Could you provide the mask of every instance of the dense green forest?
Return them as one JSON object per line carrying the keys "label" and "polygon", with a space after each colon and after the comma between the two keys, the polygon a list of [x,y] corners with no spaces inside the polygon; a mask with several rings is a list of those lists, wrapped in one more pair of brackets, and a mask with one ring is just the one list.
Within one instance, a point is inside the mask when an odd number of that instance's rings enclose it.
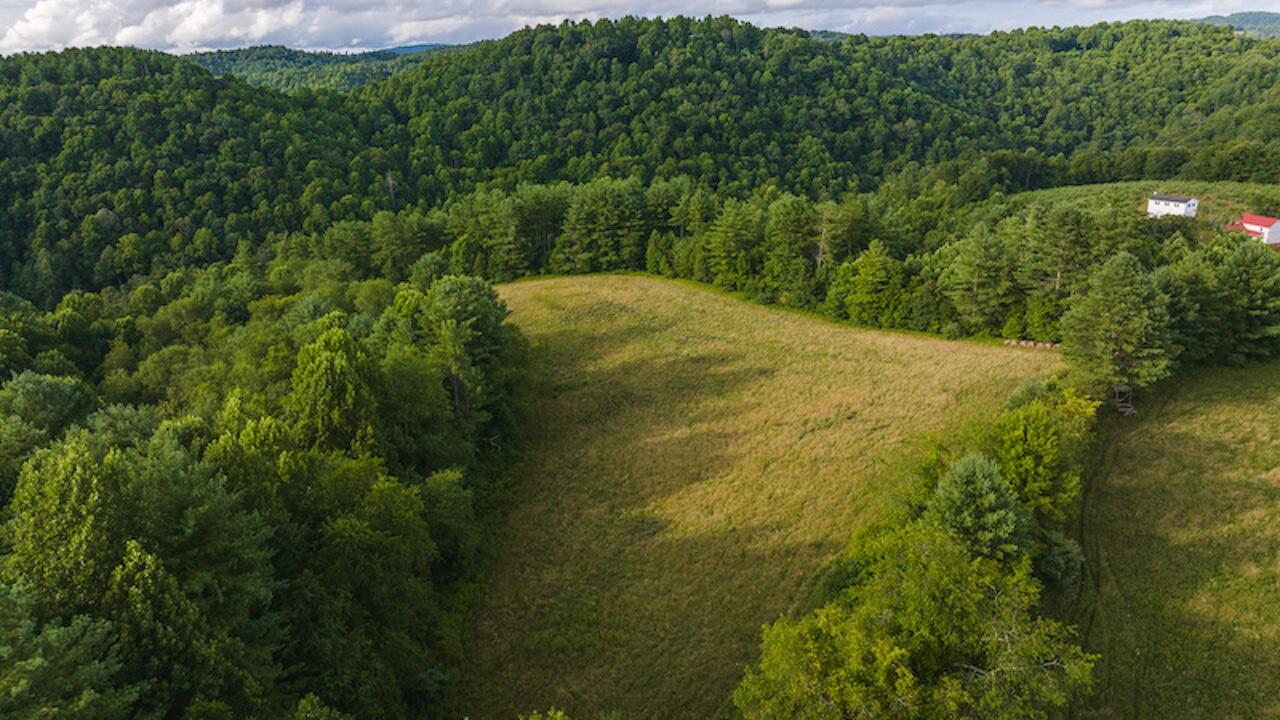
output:
{"label": "dense green forest", "polygon": [[[198,58],[222,77],[179,57],[130,49],[75,50],[0,58],[0,502],[5,503],[0,588],[0,715],[59,717],[433,716],[458,674],[459,626],[471,605],[477,556],[519,438],[525,396],[523,343],[489,284],[533,274],[640,270],[702,282],[868,326],[1064,343],[1074,385],[1029,388],[1013,399],[985,439],[921,469],[921,501],[844,556],[811,613],[773,626],[736,702],[749,716],[793,715],[824,701],[803,687],[827,686],[850,712],[892,707],[907,686],[915,713],[961,708],[992,718],[1056,711],[1087,686],[1089,662],[1062,627],[1035,615],[1040,587],[1071,575],[1079,550],[1065,539],[1094,405],[1083,398],[1122,383],[1144,388],[1182,366],[1244,362],[1280,354],[1280,258],[1257,241],[1202,220],[1145,220],[1137,196],[1128,207],[1017,197],[1032,188],[1133,179],[1280,181],[1276,113],[1280,45],[1193,23],[1143,22],[962,37],[817,37],[724,18],[563,23],[446,53],[373,60],[414,67],[363,85],[373,64],[269,49]],[[983,597],[956,615],[885,629],[875,617]],[[1000,684],[1000,666],[1031,658],[1061,670]],[[1012,623],[1019,641],[1006,651],[982,644]],[[803,653],[852,645],[866,652],[811,659]],[[964,632],[899,648],[895,641],[945,634],[944,619]],[[1261,192],[1255,210],[1276,212],[1280,199]]]}
{"label": "dense green forest", "polygon": [[722,197],[742,197],[767,184],[815,200],[875,189],[888,178],[953,159],[948,180],[980,193],[1098,181],[1162,177],[1273,181],[1280,163],[1271,94],[1256,92],[1280,79],[1280,45],[1234,37],[1226,28],[1159,22],[1003,33],[981,38],[849,38],[840,43],[816,41],[799,32],[759,29],[727,19],[631,20],[534,28],[495,42],[428,57],[419,67],[343,96],[305,92],[286,97],[230,77],[215,78],[173,57],[118,48],[18,56],[0,61],[1,283],[48,306],[66,289],[97,289],[142,271],[231,257],[242,241],[259,246],[270,231],[322,230],[337,220],[370,219],[377,210],[428,209],[460,194],[488,186],[511,190],[522,182],[586,181],[605,176],[651,180],[687,175]]}
{"label": "dense green forest", "polygon": [[451,49],[444,45],[420,45],[410,47],[354,53],[344,53],[295,50],[279,46],[265,46],[194,53],[181,57],[206,69],[215,75],[236,75],[253,84],[290,92],[305,88],[345,91],[416,66],[429,53]]}
{"label": "dense green forest", "polygon": [[306,248],[283,242],[266,265],[245,260],[181,269],[103,293],[70,292],[48,313],[6,294],[0,319],[0,500],[7,506],[0,623],[0,715],[7,717],[284,717],[316,717],[326,703],[359,717],[419,717],[432,711],[457,671],[459,625],[469,605],[470,576],[483,534],[479,517],[500,494],[503,468],[519,432],[524,345],[504,320],[506,310],[483,279],[439,275],[419,266],[403,284],[356,273],[339,261],[313,258]]}

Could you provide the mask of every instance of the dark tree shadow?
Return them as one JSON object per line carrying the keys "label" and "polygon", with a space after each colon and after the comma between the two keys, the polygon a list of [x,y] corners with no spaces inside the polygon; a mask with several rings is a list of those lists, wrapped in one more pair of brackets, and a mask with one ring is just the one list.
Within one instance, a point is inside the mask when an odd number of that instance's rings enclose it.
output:
{"label": "dark tree shadow", "polygon": [[1136,421],[1105,414],[1092,476],[1088,478],[1080,530],[1088,567],[1080,592],[1059,605],[1063,615],[1079,625],[1086,648],[1103,656],[1095,674],[1095,692],[1078,716],[1170,719],[1193,718],[1256,718],[1280,716],[1280,468],[1280,433],[1270,429],[1280,420],[1280,363],[1244,369],[1192,373],[1149,394]]}

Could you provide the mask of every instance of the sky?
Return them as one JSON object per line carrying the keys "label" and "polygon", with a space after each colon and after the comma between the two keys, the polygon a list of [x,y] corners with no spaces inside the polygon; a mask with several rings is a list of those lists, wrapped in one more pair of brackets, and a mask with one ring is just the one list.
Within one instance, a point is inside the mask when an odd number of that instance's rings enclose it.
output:
{"label": "sky", "polygon": [[984,32],[1030,26],[1072,25],[1138,18],[1194,18],[1245,10],[1280,10],[1280,0],[923,0],[465,0],[7,0],[0,0],[0,54],[57,49],[72,46],[129,45],[180,52],[268,44],[314,49],[359,50],[425,42],[453,43],[499,37],[525,26],[571,19],[593,19],[624,16],[731,15],[762,26],[781,26],[880,34],[943,32]]}

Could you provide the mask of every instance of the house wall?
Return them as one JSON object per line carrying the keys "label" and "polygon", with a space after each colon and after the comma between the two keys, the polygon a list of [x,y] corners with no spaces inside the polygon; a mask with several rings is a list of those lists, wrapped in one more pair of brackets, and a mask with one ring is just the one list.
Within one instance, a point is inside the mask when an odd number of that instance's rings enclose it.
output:
{"label": "house wall", "polygon": [[1150,217],[1162,217],[1172,215],[1192,217],[1196,216],[1196,204],[1193,200],[1191,203],[1179,203],[1167,201],[1162,201],[1154,199],[1148,199],[1147,212]]}

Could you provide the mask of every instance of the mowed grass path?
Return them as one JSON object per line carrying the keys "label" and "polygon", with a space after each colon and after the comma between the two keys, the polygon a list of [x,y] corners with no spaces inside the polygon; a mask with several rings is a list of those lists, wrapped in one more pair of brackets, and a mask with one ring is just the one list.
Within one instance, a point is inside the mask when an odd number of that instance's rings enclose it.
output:
{"label": "mowed grass path", "polygon": [[761,627],[789,608],[825,561],[842,548],[853,530],[877,515],[891,492],[886,466],[907,440],[995,408],[1017,383],[1059,367],[1055,353],[862,330],[741,300],[697,286],[638,275],[540,279],[503,286],[499,290],[514,312],[512,319],[531,341],[540,389],[531,451],[508,495],[510,507],[469,645],[473,652],[461,709],[474,718],[514,718],[517,713],[557,706],[578,720],[602,717],[710,717],[727,715],[744,666],[755,659]]}
{"label": "mowed grass path", "polygon": [[1280,717],[1280,362],[1243,369],[1192,372],[1138,400],[1138,418],[1109,420],[1101,435],[1107,439],[1085,496],[1084,537],[1093,577],[1078,618],[1090,649],[1103,654],[1089,717],[1177,720]]}

